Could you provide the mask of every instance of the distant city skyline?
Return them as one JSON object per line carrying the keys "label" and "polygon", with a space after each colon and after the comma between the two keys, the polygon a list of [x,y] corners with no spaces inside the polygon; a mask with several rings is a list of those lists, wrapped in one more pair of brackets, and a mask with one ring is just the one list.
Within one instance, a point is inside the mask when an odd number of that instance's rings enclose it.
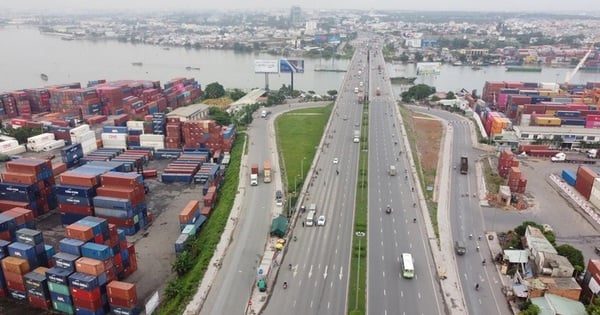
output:
{"label": "distant city skyline", "polygon": [[0,1],[0,9],[14,13],[30,12],[54,14],[59,13],[104,12],[130,10],[134,13],[139,12],[157,11],[208,10],[248,10],[255,11],[271,9],[288,9],[293,6],[298,6],[305,10],[320,9],[400,10],[435,11],[511,11],[515,12],[534,11],[561,13],[559,12],[582,14],[598,13],[597,0],[573,0],[569,1],[559,0],[530,1],[516,0],[505,0],[500,2],[475,0],[431,0],[409,1],[377,0],[366,1],[362,0],[333,0],[324,2],[315,0],[272,1],[268,0],[229,0],[213,1],[165,0],[32,0],[8,1]]}

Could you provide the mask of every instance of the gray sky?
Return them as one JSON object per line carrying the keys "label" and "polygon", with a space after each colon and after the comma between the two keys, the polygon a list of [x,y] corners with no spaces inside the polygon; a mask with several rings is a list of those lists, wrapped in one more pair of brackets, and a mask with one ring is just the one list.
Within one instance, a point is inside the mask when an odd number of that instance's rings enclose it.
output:
{"label": "gray sky", "polygon": [[447,0],[415,0],[411,1],[401,0],[331,0],[327,1],[309,0],[220,0],[216,1],[204,0],[191,1],[187,0],[0,0],[0,9],[19,12],[32,10],[50,12],[96,11],[131,10],[141,11],[156,10],[178,10],[191,9],[195,10],[210,9],[287,9],[293,5],[297,5],[305,9],[364,9],[418,10],[439,11],[445,10],[462,11],[548,11],[556,12],[565,11],[580,13],[584,13],[598,10],[598,0]]}

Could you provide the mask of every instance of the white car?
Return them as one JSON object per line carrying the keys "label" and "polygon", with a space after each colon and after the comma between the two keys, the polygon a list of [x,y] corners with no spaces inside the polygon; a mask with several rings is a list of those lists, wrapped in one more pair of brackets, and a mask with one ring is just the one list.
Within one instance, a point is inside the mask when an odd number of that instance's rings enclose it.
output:
{"label": "white car", "polygon": [[333,160],[333,164],[338,164],[339,162],[338,158],[334,158]]}
{"label": "white car", "polygon": [[324,226],[325,224],[326,219],[324,215],[322,215],[318,217],[317,222],[317,226]]}

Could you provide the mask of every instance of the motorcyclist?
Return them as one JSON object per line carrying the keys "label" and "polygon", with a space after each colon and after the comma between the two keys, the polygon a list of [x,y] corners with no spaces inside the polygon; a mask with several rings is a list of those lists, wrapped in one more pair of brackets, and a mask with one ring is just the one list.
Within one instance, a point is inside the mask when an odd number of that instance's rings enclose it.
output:
{"label": "motorcyclist", "polygon": [[286,289],[288,285],[287,282],[284,281],[283,284],[283,288]]}
{"label": "motorcyclist", "polygon": [[292,264],[290,263],[289,265],[289,269],[292,270]]}
{"label": "motorcyclist", "polygon": [[415,218],[413,218],[413,223],[416,223],[417,219]]}
{"label": "motorcyclist", "polygon": [[469,239],[472,239],[473,237],[473,235],[471,234],[469,234]]}
{"label": "motorcyclist", "polygon": [[479,251],[480,249],[479,245],[477,245],[476,250]]}
{"label": "motorcyclist", "polygon": [[479,285],[480,284],[476,283],[475,288],[477,291],[479,289]]}
{"label": "motorcyclist", "polygon": [[482,264],[483,265],[487,264],[486,263],[486,259],[483,259]]}
{"label": "motorcyclist", "polygon": [[416,203],[413,203],[413,208],[416,207]]}

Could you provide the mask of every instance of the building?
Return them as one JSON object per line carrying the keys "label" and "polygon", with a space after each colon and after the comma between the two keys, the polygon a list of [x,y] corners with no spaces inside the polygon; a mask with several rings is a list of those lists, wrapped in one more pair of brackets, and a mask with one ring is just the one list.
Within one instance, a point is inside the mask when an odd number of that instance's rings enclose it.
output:
{"label": "building", "polygon": [[188,106],[178,108],[168,113],[166,117],[179,117],[181,121],[194,120],[200,120],[207,119],[209,115],[209,110],[210,106],[205,104],[193,104]]}
{"label": "building", "polygon": [[290,10],[290,18],[289,18],[291,26],[292,25],[297,25],[303,23],[302,10],[300,7],[296,6],[292,6]]}
{"label": "building", "polygon": [[547,294],[541,297],[532,298],[530,301],[541,309],[540,315],[586,315],[588,314],[586,310],[584,305],[580,302],[576,301],[552,294]]}
{"label": "building", "polygon": [[600,142],[600,129],[592,128],[584,128],[569,126],[571,127],[556,127],[534,126],[512,126],[518,138],[523,142],[531,142],[543,139],[551,140],[561,136],[563,142],[559,145],[563,148],[575,149],[580,147],[580,142],[584,141],[587,142]]}
{"label": "building", "polygon": [[592,301],[599,296],[600,292],[600,260],[590,259],[587,266],[585,273],[581,282],[582,289],[582,293],[581,300],[587,303]]}

